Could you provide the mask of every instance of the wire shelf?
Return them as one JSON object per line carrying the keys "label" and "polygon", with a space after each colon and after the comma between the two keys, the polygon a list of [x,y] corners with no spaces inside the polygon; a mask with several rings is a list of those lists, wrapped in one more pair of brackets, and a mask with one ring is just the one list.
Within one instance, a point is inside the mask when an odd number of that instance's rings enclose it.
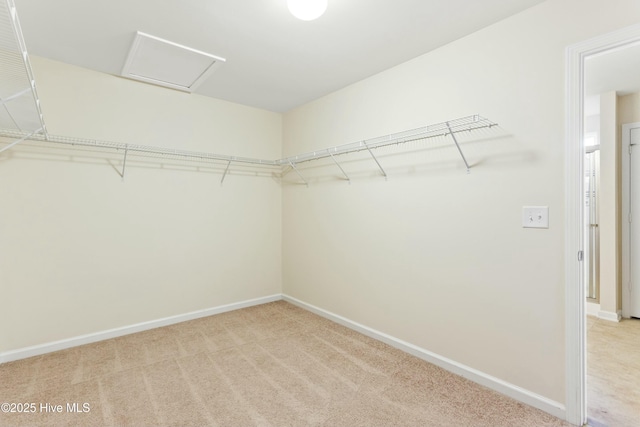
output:
{"label": "wire shelf", "polygon": [[279,164],[284,165],[297,164],[313,160],[371,149],[380,148],[385,146],[396,145],[450,135],[462,132],[467,132],[484,128],[490,128],[497,125],[497,124],[479,115],[472,115],[452,120],[430,125],[410,130],[346,144],[327,148],[285,158],[278,160]]}
{"label": "wire shelf", "polygon": [[32,70],[21,29],[15,5],[14,0],[0,0],[0,77],[0,126],[4,128],[11,128],[29,133],[34,132],[41,132],[46,138],[47,132],[42,113]]}
{"label": "wire shelf", "polygon": [[456,138],[456,134],[496,126],[497,124],[479,115],[468,116],[415,129],[296,155],[275,160],[271,160],[158,147],[51,135],[47,132],[26,47],[19,22],[14,0],[0,0],[0,137],[14,139],[0,149],[1,153],[24,141],[37,141],[74,147],[87,147],[99,149],[113,150],[123,153],[123,162],[122,176],[124,175],[127,156],[143,156],[211,162],[222,162],[225,168],[222,183],[232,164],[252,165],[278,169],[284,174],[290,170],[294,170],[306,185],[306,181],[296,166],[305,162],[330,157],[349,180],[348,176],[335,156],[367,150],[384,176],[388,176],[372,150],[386,146],[403,144],[433,138],[450,136],[469,171],[470,167]]}
{"label": "wire shelf", "polygon": [[277,161],[246,157],[215,154],[214,153],[174,149],[136,144],[130,144],[115,142],[86,139],[72,137],[51,135],[46,136],[36,133],[29,136],[24,132],[6,129],[0,129],[0,137],[15,139],[25,138],[26,140],[47,142],[55,144],[61,144],[70,146],[100,148],[125,152],[125,151],[133,155],[137,154],[153,156],[162,156],[195,160],[230,162],[278,167]]}
{"label": "wire shelf", "polygon": [[208,160],[278,167],[296,165],[313,160],[372,149],[418,141],[497,126],[497,124],[479,115],[473,115],[411,130],[314,151],[302,154],[275,160],[270,160],[254,158],[175,149],[135,144],[130,144],[52,135],[45,136],[39,133],[30,134],[22,131],[9,129],[0,129],[0,136],[13,139],[22,139],[36,141],[46,141],[56,144],[63,144],[71,146],[100,148],[113,150],[126,151],[132,154],[136,153],[160,156],[169,156],[177,158]]}

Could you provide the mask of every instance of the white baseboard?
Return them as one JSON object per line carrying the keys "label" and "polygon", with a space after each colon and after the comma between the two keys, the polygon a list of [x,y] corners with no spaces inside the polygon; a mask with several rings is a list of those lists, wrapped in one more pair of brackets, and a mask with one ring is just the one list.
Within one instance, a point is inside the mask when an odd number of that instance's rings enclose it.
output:
{"label": "white baseboard", "polygon": [[225,305],[191,312],[136,324],[79,336],[67,339],[0,353],[0,364],[82,345],[161,327],[195,319],[253,306],[281,300],[282,298],[281,294],[268,296]]}
{"label": "white baseboard", "polygon": [[588,315],[597,317],[600,310],[600,304],[598,303],[587,302],[586,305],[586,314]]}
{"label": "white baseboard", "polygon": [[282,299],[363,334],[383,342],[458,375],[531,406],[539,409],[564,420],[566,416],[565,405],[547,398],[515,385],[502,380],[419,347],[330,312],[299,300],[283,293]]}
{"label": "white baseboard", "polygon": [[368,336],[383,342],[456,374],[562,419],[566,418],[564,405],[512,384],[429,351],[315,306],[309,304],[287,295],[277,294],[197,311],[94,333],[6,352],[0,353],[0,364],[104,340],[204,317],[280,300],[284,300]]}
{"label": "white baseboard", "polygon": [[620,309],[616,312],[612,312],[600,310],[597,314],[597,317],[601,319],[616,322],[620,322],[622,318],[622,315]]}

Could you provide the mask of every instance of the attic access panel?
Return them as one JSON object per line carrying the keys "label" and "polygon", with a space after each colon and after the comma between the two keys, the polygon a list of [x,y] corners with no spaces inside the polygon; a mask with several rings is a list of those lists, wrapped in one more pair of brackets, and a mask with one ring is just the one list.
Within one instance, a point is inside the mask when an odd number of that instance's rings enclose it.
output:
{"label": "attic access panel", "polygon": [[122,76],[128,78],[187,92],[192,92],[202,83],[221,65],[225,62],[223,58],[137,31],[137,33],[122,71]]}

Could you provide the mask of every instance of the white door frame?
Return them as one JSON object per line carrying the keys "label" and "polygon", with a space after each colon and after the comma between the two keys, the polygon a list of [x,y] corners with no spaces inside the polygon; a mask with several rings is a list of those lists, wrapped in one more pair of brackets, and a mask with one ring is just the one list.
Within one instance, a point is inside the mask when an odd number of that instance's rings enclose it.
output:
{"label": "white door frame", "polygon": [[630,129],[640,127],[640,122],[636,122],[622,125],[622,143],[621,147],[622,155],[621,164],[622,162],[622,172],[621,176],[622,182],[622,270],[622,317],[630,317],[631,311],[630,291],[629,284],[631,279],[630,276],[630,224],[628,220],[628,215],[630,211],[630,154],[629,150],[630,144]]}
{"label": "white door frame", "polygon": [[640,42],[640,25],[636,25],[569,46],[566,50],[566,90],[565,179],[565,347],[566,391],[565,404],[567,421],[576,425],[586,424],[586,334],[584,274],[582,260],[584,244],[583,240],[583,203],[584,169],[583,124],[584,78],[585,58],[626,47]]}

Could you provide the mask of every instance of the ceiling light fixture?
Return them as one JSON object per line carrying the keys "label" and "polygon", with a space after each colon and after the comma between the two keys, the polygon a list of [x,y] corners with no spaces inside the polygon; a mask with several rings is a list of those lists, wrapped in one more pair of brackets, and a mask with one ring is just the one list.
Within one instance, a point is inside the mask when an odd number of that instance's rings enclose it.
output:
{"label": "ceiling light fixture", "polygon": [[290,12],[299,19],[309,21],[316,19],[322,15],[327,10],[327,0],[287,0],[287,4]]}

